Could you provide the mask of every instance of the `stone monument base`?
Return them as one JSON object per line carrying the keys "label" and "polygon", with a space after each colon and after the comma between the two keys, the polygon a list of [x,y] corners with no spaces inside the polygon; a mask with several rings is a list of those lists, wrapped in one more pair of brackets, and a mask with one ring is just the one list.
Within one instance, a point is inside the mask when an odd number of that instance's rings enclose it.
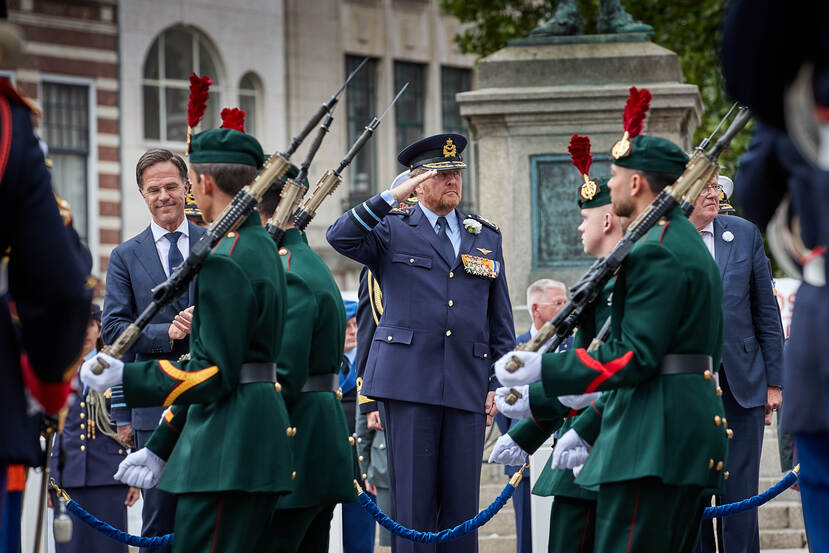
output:
{"label": "stone monument base", "polygon": [[509,46],[479,61],[477,90],[458,94],[461,113],[470,123],[478,180],[476,206],[482,215],[502,227],[505,261],[517,329],[523,333],[529,326],[525,295],[526,287],[537,278],[554,278],[572,286],[592,260],[582,253],[580,236],[576,229],[580,221],[576,190],[581,178],[571,164],[567,148],[572,134],[589,135],[594,159],[593,176],[609,176],[609,150],[623,133],[622,116],[630,85],[651,89],[653,99],[644,132],[668,138],[687,150],[692,150],[692,136],[700,120],[702,105],[697,86],[684,84],[677,54],[650,42],[574,42],[559,44]]}

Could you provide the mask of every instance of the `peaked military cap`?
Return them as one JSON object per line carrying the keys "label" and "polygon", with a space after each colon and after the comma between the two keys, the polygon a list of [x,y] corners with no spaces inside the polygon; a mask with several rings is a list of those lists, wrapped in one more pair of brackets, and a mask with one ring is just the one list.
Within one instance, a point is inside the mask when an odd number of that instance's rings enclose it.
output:
{"label": "peaked military cap", "polygon": [[453,170],[467,167],[463,160],[461,155],[467,144],[467,140],[462,134],[446,133],[427,137],[411,144],[400,152],[397,159],[403,165],[410,169],[423,168],[429,170]]}
{"label": "peaked military cap", "polygon": [[580,209],[588,209],[603,206],[611,203],[610,193],[608,185],[609,178],[605,177],[601,177],[589,182],[595,184],[595,188],[583,182],[579,184],[578,193],[578,202]]}
{"label": "peaked military cap", "polygon": [[688,162],[689,158],[681,148],[669,140],[660,137],[644,135],[640,135],[632,139],[630,152],[628,156],[613,159],[614,164],[621,167],[649,172],[655,172],[678,176],[683,173]]}
{"label": "peaked military cap", "polygon": [[226,163],[247,165],[259,168],[263,167],[264,159],[262,147],[256,139],[250,135],[231,129],[218,128],[205,131],[192,136],[190,156],[191,163]]}

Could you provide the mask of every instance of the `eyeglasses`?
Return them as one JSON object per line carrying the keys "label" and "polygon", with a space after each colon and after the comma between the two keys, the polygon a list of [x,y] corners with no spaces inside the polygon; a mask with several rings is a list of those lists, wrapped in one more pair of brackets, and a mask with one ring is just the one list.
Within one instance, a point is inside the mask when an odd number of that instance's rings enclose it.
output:
{"label": "eyeglasses", "polygon": [[703,188],[703,193],[713,193],[718,194],[722,192],[723,190],[723,186],[719,184],[712,184],[714,185],[710,185]]}
{"label": "eyeglasses", "polygon": [[537,302],[537,305],[553,305],[559,307],[564,306],[567,302],[567,300],[563,300],[559,299],[561,300],[556,300],[552,302]]}
{"label": "eyeglasses", "polygon": [[174,183],[168,183],[162,187],[154,186],[149,187],[141,192],[146,197],[155,197],[159,195],[163,189],[170,195],[182,188],[182,184]]}

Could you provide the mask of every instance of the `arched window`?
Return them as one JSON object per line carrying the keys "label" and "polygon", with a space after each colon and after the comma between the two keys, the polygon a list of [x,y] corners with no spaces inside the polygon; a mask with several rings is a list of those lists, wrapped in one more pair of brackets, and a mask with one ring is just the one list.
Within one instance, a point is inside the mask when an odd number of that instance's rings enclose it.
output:
{"label": "arched window", "polygon": [[200,34],[190,28],[176,27],[163,32],[153,43],[145,60],[143,77],[144,139],[165,142],[184,142],[186,138],[187,120],[187,105],[189,94],[189,77],[191,73],[210,76],[214,83],[211,87],[210,96],[201,127],[206,129],[218,127],[218,115],[221,104],[219,94],[220,76],[215,55],[207,40]]}
{"label": "arched window", "polygon": [[245,125],[245,132],[252,135],[256,136],[258,118],[260,111],[259,107],[261,102],[262,92],[261,80],[253,72],[248,72],[241,77],[239,84],[239,107],[246,112]]}

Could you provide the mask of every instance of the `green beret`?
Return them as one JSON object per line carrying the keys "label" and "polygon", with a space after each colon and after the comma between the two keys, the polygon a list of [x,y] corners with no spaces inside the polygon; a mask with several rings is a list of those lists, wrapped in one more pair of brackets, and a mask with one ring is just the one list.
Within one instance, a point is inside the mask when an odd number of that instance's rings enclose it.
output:
{"label": "green beret", "polygon": [[264,162],[263,151],[258,141],[250,135],[231,129],[219,129],[207,130],[192,136],[190,156],[191,163],[226,163],[248,165],[261,169]]}
{"label": "green beret", "polygon": [[660,137],[645,135],[640,135],[631,140],[632,144],[629,155],[612,160],[614,164],[620,167],[648,172],[655,172],[678,176],[683,173],[689,160],[684,151],[672,142]]}
{"label": "green beret", "polygon": [[610,192],[608,185],[609,178],[603,177],[580,184],[578,191],[578,204],[580,209],[588,209],[603,206],[611,203]]}

